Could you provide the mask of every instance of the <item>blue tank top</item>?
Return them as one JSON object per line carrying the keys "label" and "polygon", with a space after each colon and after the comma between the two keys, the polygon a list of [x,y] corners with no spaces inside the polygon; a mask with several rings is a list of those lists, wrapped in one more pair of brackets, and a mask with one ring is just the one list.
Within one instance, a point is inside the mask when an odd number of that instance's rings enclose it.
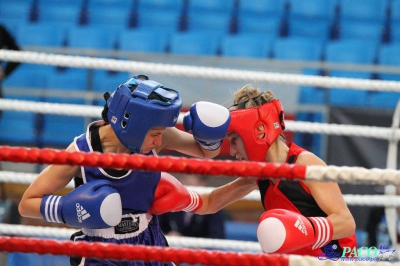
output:
{"label": "blue tank top", "polygon": [[[112,187],[118,191],[121,197],[122,202],[123,214],[133,213],[134,214],[147,212],[152,202],[153,202],[155,190],[161,177],[161,173],[148,171],[129,170],[125,175],[117,177],[108,174],[104,169],[97,167],[87,167],[81,166],[81,171],[84,184],[85,183],[97,180],[108,180],[112,183]],[[89,136],[91,127],[96,125],[97,126],[102,125],[102,121],[97,121],[88,125],[87,132],[75,138],[75,146],[77,150],[84,152],[93,152]]]}

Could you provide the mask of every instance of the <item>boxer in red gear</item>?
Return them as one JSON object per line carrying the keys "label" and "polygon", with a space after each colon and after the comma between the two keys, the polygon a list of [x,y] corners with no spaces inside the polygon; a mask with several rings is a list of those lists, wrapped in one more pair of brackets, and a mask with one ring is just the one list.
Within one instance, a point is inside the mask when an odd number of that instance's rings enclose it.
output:
{"label": "boxer in red gear", "polygon": [[[262,249],[268,253],[280,253],[319,256],[325,256],[325,249],[341,255],[345,247],[352,249],[357,247],[355,235],[355,221],[345,202],[339,186],[334,182],[298,181],[279,179],[261,179],[239,178],[234,181],[215,189],[209,193],[202,194],[203,206],[195,213],[200,214],[213,213],[242,198],[255,189],[259,189],[261,196],[261,201],[266,212],[261,216],[257,234]],[[293,143],[287,143],[283,131],[285,127],[283,107],[271,91],[262,92],[257,88],[247,84],[235,93],[234,104],[229,108],[231,112],[231,119],[227,134],[230,145],[230,154],[240,160],[275,163],[285,163],[303,165],[317,165],[326,166],[325,162],[312,153],[307,151]]]}

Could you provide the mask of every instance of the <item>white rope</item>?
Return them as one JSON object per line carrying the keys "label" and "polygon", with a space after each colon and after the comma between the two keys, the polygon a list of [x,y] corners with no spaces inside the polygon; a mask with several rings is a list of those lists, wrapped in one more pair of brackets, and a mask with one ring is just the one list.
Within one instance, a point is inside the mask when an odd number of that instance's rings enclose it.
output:
{"label": "white rope", "polygon": [[362,167],[332,166],[317,166],[311,165],[306,167],[306,174],[305,176],[307,180],[322,181],[334,181],[339,183],[343,183],[360,184],[360,183],[384,185],[391,184],[399,186],[400,184],[400,171],[396,170],[388,169],[380,169],[376,168],[368,169]]}
{"label": "white rope", "polygon": [[[201,248],[225,250],[230,250],[254,252],[258,253],[262,251],[258,242],[217,239],[198,238],[188,237],[166,236],[169,245],[173,247],[190,248]],[[69,239],[71,235],[81,229],[74,229],[54,227],[33,226],[5,224],[3,222],[0,226],[0,234],[3,235],[24,236],[29,237],[40,237],[64,239]]]}
{"label": "white rope", "polygon": [[[344,125],[309,122],[305,122],[286,120],[285,122],[287,131],[297,132],[314,133],[337,135],[366,137],[378,139],[392,140],[393,138],[400,139],[400,129],[395,129],[382,127],[370,126]],[[34,112],[44,114],[56,114],[70,116],[79,116],[99,118],[103,108],[98,106],[92,106],[73,104],[65,104],[42,102],[25,101],[9,99],[0,99],[0,110],[8,110],[30,112]],[[184,113],[180,113],[177,123],[182,124]]]}
{"label": "white rope", "polygon": [[392,81],[384,81],[348,78],[326,77],[305,75],[274,73],[270,72],[250,71],[230,69],[225,69],[209,67],[199,67],[193,66],[143,62],[89,57],[42,53],[26,51],[13,51],[12,50],[0,50],[0,60],[59,66],[96,69],[102,69],[127,72],[131,72],[153,74],[159,74],[183,77],[193,77],[209,79],[229,80],[252,81],[275,83],[279,84],[296,85],[312,86],[324,88],[341,88],[361,90],[386,91],[400,91],[400,82]]}
{"label": "white rope", "polygon": [[[348,205],[375,206],[396,207],[400,206],[400,196],[376,195],[358,195],[346,194],[343,195],[345,200]],[[24,184],[28,185],[32,183],[37,176],[37,174],[33,173],[27,173],[8,171],[0,171],[0,182],[9,183]],[[200,194],[205,194],[210,192],[216,187],[214,187],[187,186],[188,189],[198,192]],[[243,200],[254,201],[261,201],[260,192],[256,190],[250,193],[243,198]],[[72,180],[66,187],[70,189],[74,189],[74,183]]]}

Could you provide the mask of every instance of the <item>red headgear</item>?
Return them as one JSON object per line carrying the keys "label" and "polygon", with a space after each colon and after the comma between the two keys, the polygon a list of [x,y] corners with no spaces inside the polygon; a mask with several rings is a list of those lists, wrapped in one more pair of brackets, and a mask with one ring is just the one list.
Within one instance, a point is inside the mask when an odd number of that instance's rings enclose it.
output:
{"label": "red headgear", "polygon": [[[228,133],[235,132],[241,137],[244,143],[248,158],[251,161],[265,161],[267,151],[271,145],[279,136],[285,128],[284,119],[284,114],[280,100],[274,100],[264,104],[256,108],[242,109],[231,111],[231,119],[228,130]],[[260,139],[257,135],[264,134],[264,137]],[[257,129],[261,126],[265,129]]]}

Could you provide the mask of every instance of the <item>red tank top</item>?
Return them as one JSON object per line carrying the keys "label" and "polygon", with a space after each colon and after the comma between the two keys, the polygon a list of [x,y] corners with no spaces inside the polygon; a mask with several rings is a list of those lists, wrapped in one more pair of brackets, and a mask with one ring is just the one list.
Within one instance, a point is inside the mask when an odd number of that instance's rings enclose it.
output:
{"label": "red tank top", "polygon": [[[303,182],[299,181],[287,181],[280,179],[275,184],[270,180],[259,180],[258,185],[260,190],[262,202],[265,210],[276,209],[276,208],[285,209],[304,215],[306,217],[313,217],[318,216],[323,217],[327,217],[327,214],[323,212],[316,202]],[[333,250],[341,255],[344,247],[349,247],[352,249],[357,246],[355,233],[353,236],[337,240],[333,240],[325,246],[336,245],[337,249]],[[290,142],[288,155],[285,163],[295,163],[299,154],[306,150]],[[321,255],[325,247],[321,247],[320,249],[312,250],[310,245],[310,247],[303,248],[289,253],[292,254],[307,255],[316,256]]]}

